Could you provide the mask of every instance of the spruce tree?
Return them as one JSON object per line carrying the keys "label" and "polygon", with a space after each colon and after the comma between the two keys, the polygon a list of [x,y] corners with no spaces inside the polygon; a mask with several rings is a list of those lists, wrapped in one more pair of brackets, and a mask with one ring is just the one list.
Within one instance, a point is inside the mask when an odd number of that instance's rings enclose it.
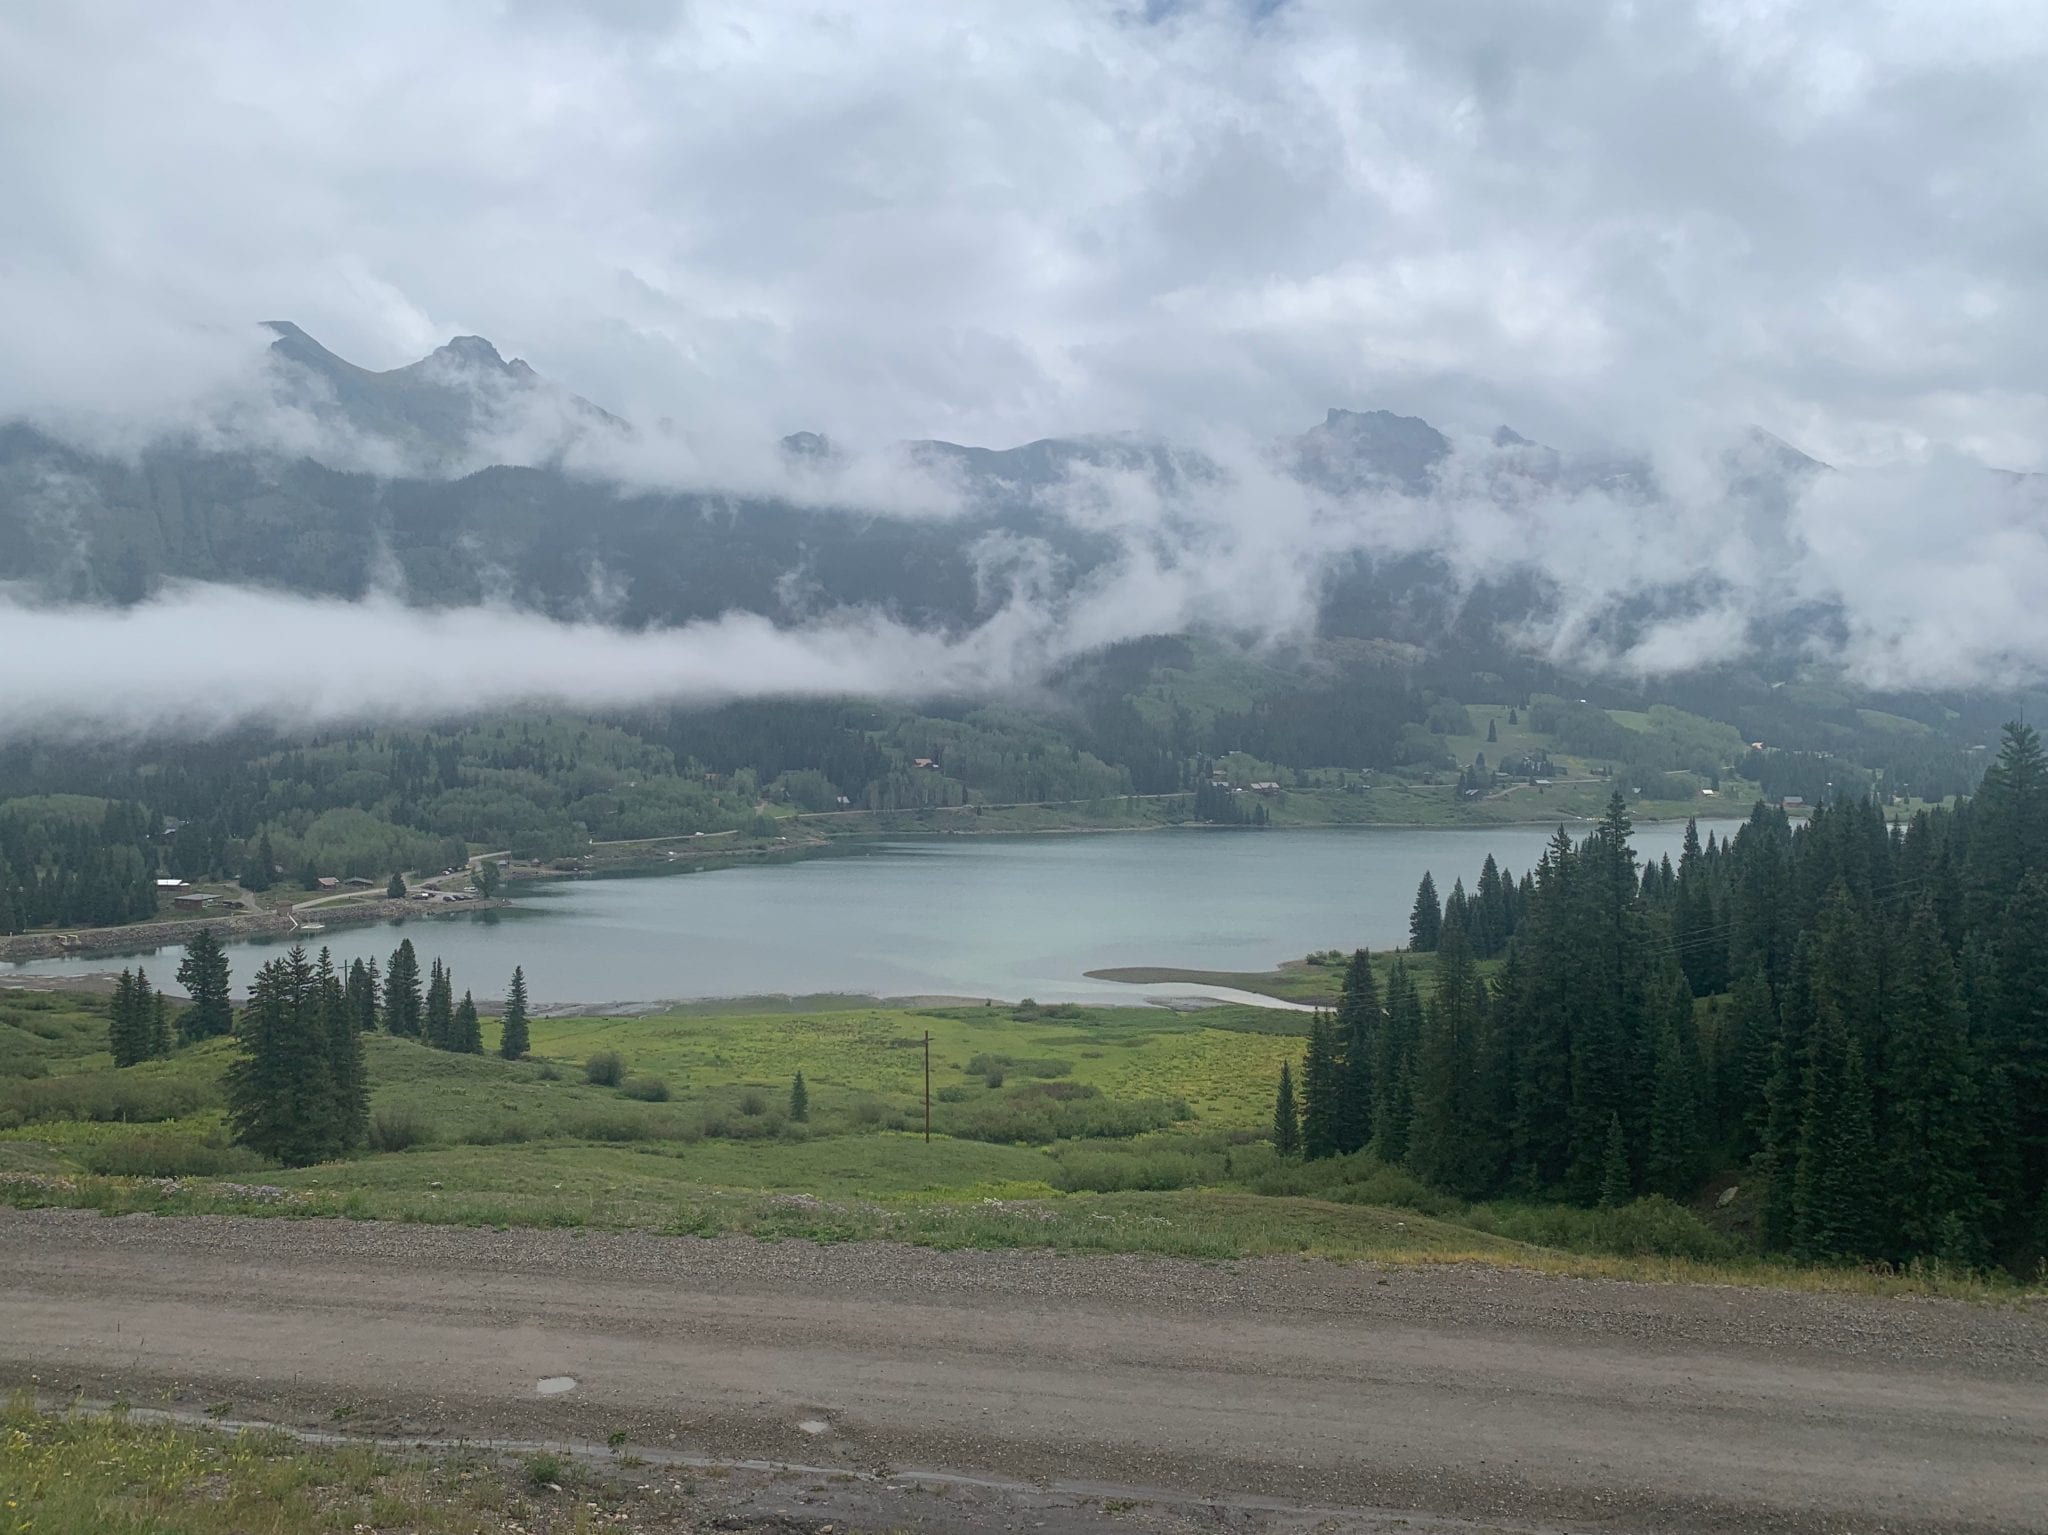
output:
{"label": "spruce tree", "polygon": [[1916,906],[1899,944],[1884,998],[1887,1041],[1883,1161],[1890,1254],[1897,1259],[1928,1252],[1967,1262],[1982,1257],[1985,1213],[1978,1177],[1981,1155],[1976,1076],[1970,1056],[1967,1012],[1932,901],[1924,897]]}
{"label": "spruce tree", "polygon": [[286,956],[262,966],[254,977],[239,1036],[241,1054],[228,1070],[226,1080],[230,1122],[237,1142],[289,1166],[303,1166],[322,1159],[336,1149],[335,1093],[321,1002],[303,948],[295,946]]}
{"label": "spruce tree", "polygon": [[1616,1208],[1629,1202],[1633,1195],[1633,1182],[1624,1130],[1619,1113],[1610,1115],[1604,1138],[1597,1203],[1603,1208]]}
{"label": "spruce tree", "polygon": [[351,962],[344,990],[351,1015],[359,1032],[373,1032],[377,1026],[377,991],[373,967],[359,958]]}
{"label": "spruce tree", "polygon": [[1331,1020],[1319,1009],[1313,1016],[1304,1057],[1302,1083],[1301,1141],[1304,1158],[1311,1160],[1337,1155],[1342,1080]]}
{"label": "spruce tree", "polygon": [[230,969],[227,956],[211,928],[203,928],[188,942],[175,976],[192,1000],[179,1019],[180,1037],[188,1043],[232,1033],[233,1018],[230,994]]}
{"label": "spruce tree", "polygon": [[150,995],[149,1040],[151,1058],[161,1058],[169,1055],[171,1048],[171,1030],[168,997],[161,991],[152,991]]}
{"label": "spruce tree", "polygon": [[525,1055],[530,1047],[528,1021],[528,1006],[527,989],[522,967],[516,967],[509,988],[503,1016],[500,1055],[507,1060],[516,1060]]}
{"label": "spruce tree", "polygon": [[1363,1149],[1372,1137],[1373,1071],[1382,1019],[1377,985],[1367,950],[1356,949],[1346,968],[1335,1024],[1339,1079],[1335,1133],[1338,1153],[1347,1154]]}
{"label": "spruce tree", "polygon": [[1408,1133],[1407,1164],[1422,1180],[1467,1196],[1478,1192],[1478,1147],[1474,1140],[1473,1090],[1481,1021],[1476,974],[1463,928],[1446,927],[1437,962],[1433,995],[1425,1014],[1413,1070],[1412,1109]]}
{"label": "spruce tree", "polygon": [[1385,1011],[1373,1071],[1373,1128],[1375,1148],[1381,1160],[1397,1164],[1405,1160],[1411,1116],[1414,1052],[1422,1030],[1423,1004],[1405,961],[1397,956],[1390,971]]}
{"label": "spruce tree", "polygon": [[[1684,1048],[1677,1027],[1667,1018],[1657,1033],[1653,1093],[1644,1168],[1645,1185],[1652,1191],[1680,1199],[1690,1197],[1701,1175],[1702,1144],[1695,1065]],[[1684,994],[1690,1003],[1689,986]]]}
{"label": "spruce tree", "polygon": [[1442,910],[1432,874],[1426,871],[1419,884],[1409,923],[1409,949],[1418,953],[1433,953],[1438,947],[1442,925]]}
{"label": "spruce tree", "polygon": [[441,960],[437,956],[432,962],[430,979],[427,988],[422,1032],[425,1043],[444,1050],[454,1049],[452,981]]}
{"label": "spruce tree", "polygon": [[273,882],[275,865],[275,855],[266,830],[254,846],[245,851],[240,881],[244,889],[259,893],[270,890]]}
{"label": "spruce tree", "polygon": [[136,981],[133,973],[125,968],[116,981],[109,1007],[109,1048],[115,1067],[122,1068],[136,1064],[147,1057],[140,1031]]}
{"label": "spruce tree", "polygon": [[385,1026],[392,1035],[418,1038],[421,1032],[423,1017],[420,974],[416,954],[411,939],[403,939],[391,956],[386,971],[384,985]]}
{"label": "spruce tree", "polygon": [[351,1005],[328,950],[323,947],[312,973],[329,1076],[325,1156],[339,1155],[362,1146],[367,1137],[369,1114],[368,1081],[357,1008]]}
{"label": "spruce tree", "polygon": [[1291,1065],[1283,1060],[1275,1101],[1273,1124],[1273,1141],[1276,1153],[1282,1158],[1291,1158],[1300,1151],[1300,1135]]}
{"label": "spruce tree", "polygon": [[482,1054],[482,1041],[479,1015],[471,993],[467,989],[460,1003],[455,1006],[448,1048],[459,1053]]}
{"label": "spruce tree", "polygon": [[808,1091],[800,1068],[795,1073],[792,1080],[789,1099],[789,1119],[794,1122],[806,1122],[808,1118]]}
{"label": "spruce tree", "polygon": [[[1470,938],[1471,934],[1470,903],[1461,877],[1454,880],[1452,891],[1444,902],[1441,921],[1444,928],[1455,926]],[[1442,942],[1440,929],[1438,941],[1439,948]]]}

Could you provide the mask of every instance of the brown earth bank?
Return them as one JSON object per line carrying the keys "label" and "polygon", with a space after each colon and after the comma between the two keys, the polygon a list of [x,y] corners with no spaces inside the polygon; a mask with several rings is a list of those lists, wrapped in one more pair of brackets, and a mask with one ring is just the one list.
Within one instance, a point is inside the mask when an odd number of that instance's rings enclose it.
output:
{"label": "brown earth bank", "polygon": [[378,898],[345,904],[312,906],[295,918],[284,908],[255,913],[231,909],[215,915],[107,927],[34,932],[0,937],[0,963],[98,954],[117,955],[182,945],[208,927],[220,938],[283,937],[301,931],[310,947],[318,948],[318,927],[470,914],[511,904],[506,899],[476,899],[453,903]]}
{"label": "brown earth bank", "polygon": [[0,1211],[0,1385],[195,1412],[230,1403],[234,1417],[363,1433],[600,1445],[619,1433],[652,1460],[773,1463],[771,1501],[801,1484],[955,1489],[915,1517],[879,1503],[852,1521],[943,1529],[1069,1524],[1055,1509],[1148,1509],[1208,1528],[1310,1524],[1341,1508],[1345,1527],[1653,1531],[2039,1531],[2048,1463],[2048,1316],[2037,1310],[1748,1290],[1568,1280],[1482,1267],[1384,1269],[1296,1259],[1225,1264],[613,1234]]}

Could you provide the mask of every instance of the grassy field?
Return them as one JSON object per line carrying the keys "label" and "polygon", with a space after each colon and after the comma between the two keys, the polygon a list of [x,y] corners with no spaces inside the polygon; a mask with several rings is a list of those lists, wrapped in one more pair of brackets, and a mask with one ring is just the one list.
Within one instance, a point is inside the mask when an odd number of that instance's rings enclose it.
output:
{"label": "grassy field", "polygon": [[604,1529],[683,1531],[704,1527],[696,1479],[688,1473],[636,1471],[643,1463],[623,1445],[606,1461],[549,1453],[506,1455],[470,1447],[427,1454],[364,1444],[318,1447],[274,1430],[238,1430],[170,1422],[124,1408],[102,1413],[40,1411],[24,1398],[0,1410],[0,1535],[215,1535],[219,1532],[404,1532],[408,1535],[467,1535],[486,1530],[521,1529],[536,1535]]}
{"label": "grassy field", "polygon": [[[1306,1165],[1277,1159],[1265,1135],[1279,1063],[1299,1058],[1303,1015],[1255,1009],[827,1007],[815,1012],[686,1010],[650,1017],[537,1019],[527,1061],[451,1055],[379,1034],[365,1039],[373,1092],[372,1150],[303,1170],[272,1168],[228,1141],[221,1082],[235,1045],[217,1040],[117,1072],[105,1054],[106,999],[72,994],[0,992],[0,1202],[174,1215],[216,1213],[365,1218],[491,1226],[533,1225],[825,1240],[884,1239],[936,1246],[1146,1252],[1203,1259],[1283,1254],[1406,1262],[1490,1261],[1568,1273],[1993,1296],[2014,1293],[1965,1274],[1800,1269],[1759,1260],[1713,1217],[1656,1199],[1612,1211],[1457,1203],[1365,1154]],[[924,1038],[931,1033],[933,1137],[924,1139]],[[619,1085],[587,1081],[587,1062],[617,1054]],[[806,1119],[791,1117],[790,1080],[801,1069],[810,1095]],[[1335,968],[1299,971],[1334,987]]]}

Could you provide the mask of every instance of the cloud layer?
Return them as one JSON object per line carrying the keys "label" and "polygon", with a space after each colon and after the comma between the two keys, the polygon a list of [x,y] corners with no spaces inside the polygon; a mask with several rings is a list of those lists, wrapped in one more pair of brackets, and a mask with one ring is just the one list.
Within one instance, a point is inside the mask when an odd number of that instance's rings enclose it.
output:
{"label": "cloud layer", "polygon": [[1659,440],[1675,422],[1760,423],[1835,462],[1880,462],[1949,447],[2016,468],[2041,468],[2048,423],[2037,338],[2046,333],[2048,11],[2016,0],[1705,0],[1654,6],[1551,0],[1295,0],[789,3],[381,4],[312,10],[207,4],[13,5],[0,18],[0,287],[8,312],[0,413],[167,415],[249,361],[251,319],[287,315],[367,366],[397,366],[456,333],[483,333],[599,403],[699,445],[815,427],[856,442],[933,435],[999,444],[1083,429],[1280,432],[1338,405],[1387,405],[1474,429],[1505,419],[1550,441]]}

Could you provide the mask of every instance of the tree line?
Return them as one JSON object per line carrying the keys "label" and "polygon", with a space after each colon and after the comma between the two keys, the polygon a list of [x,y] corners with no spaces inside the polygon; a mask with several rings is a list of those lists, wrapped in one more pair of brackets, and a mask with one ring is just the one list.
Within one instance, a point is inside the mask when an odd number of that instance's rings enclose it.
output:
{"label": "tree line", "polygon": [[[470,991],[454,999],[452,970],[435,957],[424,989],[412,940],[402,940],[381,975],[375,960],[338,967],[325,947],[311,960],[302,945],[258,968],[239,1017],[232,1007],[228,956],[210,929],[202,929],[188,944],[176,975],[192,1000],[176,1017],[175,1036],[182,1045],[233,1033],[240,1049],[227,1074],[228,1118],[236,1142],[295,1167],[359,1150],[367,1133],[369,1086],[360,1036],[380,1028],[442,1050],[478,1054],[483,1050],[479,1012]],[[109,1010],[109,1045],[116,1067],[125,1067],[170,1054],[174,1036],[168,1000],[138,967],[119,976]],[[516,1061],[530,1049],[529,998],[523,968],[515,966],[501,1020],[500,1056]]]}
{"label": "tree line", "polygon": [[1869,799],[1824,804],[1800,825],[1763,804],[1725,841],[1689,825],[1681,858],[1639,867],[1619,794],[1593,834],[1577,844],[1561,829],[1524,881],[1480,879],[1489,897],[1434,905],[1432,880],[1417,899],[1415,937],[1435,939],[1427,995],[1398,956],[1382,996],[1366,956],[1353,957],[1337,1009],[1315,1018],[1298,1078],[1290,1068],[1275,1101],[1275,1140],[1298,1097],[1298,1148],[1311,1158],[1368,1148],[1465,1198],[1512,1196],[1613,1203],[1652,1193],[1689,1200],[1718,1175],[1754,1186],[1762,1244],[1807,1259],[1908,1261],[1923,1257],[2030,1272],[2048,1253],[2048,826],[2048,759],[2032,729],[2011,724],[1975,799],[1891,825]]}

